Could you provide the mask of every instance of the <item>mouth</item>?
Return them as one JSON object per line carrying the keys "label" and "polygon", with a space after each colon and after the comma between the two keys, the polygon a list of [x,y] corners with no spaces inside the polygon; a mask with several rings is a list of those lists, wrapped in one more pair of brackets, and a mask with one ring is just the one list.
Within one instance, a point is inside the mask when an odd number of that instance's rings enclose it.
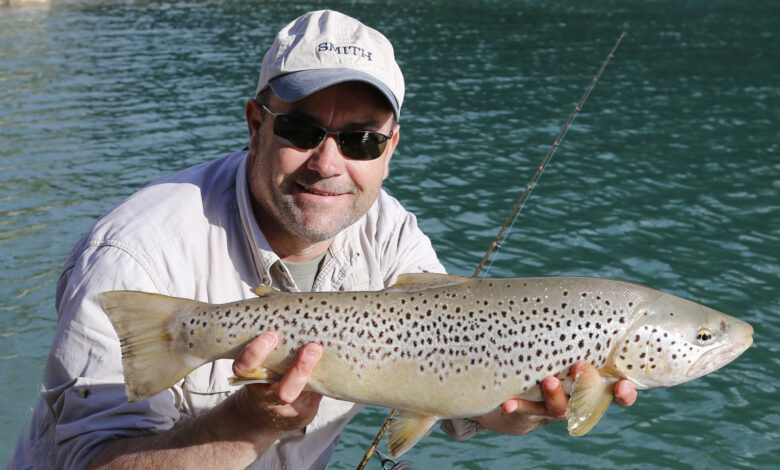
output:
{"label": "mouth", "polygon": [[309,186],[305,186],[299,183],[295,184],[302,193],[311,194],[317,196],[332,197],[344,195],[349,193],[343,192],[338,192],[332,191],[322,188],[323,189],[316,188]]}
{"label": "mouth", "polygon": [[703,356],[690,367],[686,375],[692,378],[698,377],[714,371],[726,365],[731,362],[739,356],[751,346],[753,342],[752,336],[750,336],[734,344],[723,346],[707,353]]}

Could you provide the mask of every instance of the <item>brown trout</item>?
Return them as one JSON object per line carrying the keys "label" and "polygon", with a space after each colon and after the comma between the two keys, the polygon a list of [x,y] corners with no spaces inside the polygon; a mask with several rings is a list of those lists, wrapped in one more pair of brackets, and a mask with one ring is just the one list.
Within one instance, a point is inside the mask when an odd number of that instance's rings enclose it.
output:
{"label": "brown trout", "polygon": [[[321,344],[324,352],[307,385],[307,389],[338,399],[403,410],[390,428],[388,440],[391,457],[401,455],[426,435],[439,419],[477,416],[487,413],[512,396],[541,400],[540,383],[547,376],[558,375],[571,397],[567,413],[569,434],[584,435],[595,425],[611,401],[614,382],[628,378],[638,389],[673,386],[705,375],[732,361],[752,344],[753,329],[748,323],[685,299],[636,284],[606,279],[568,277],[552,278],[480,279],[430,273],[401,275],[395,285],[381,291],[284,293],[265,286],[256,289],[257,298],[218,305],[148,293],[121,291],[100,293],[100,300],[120,338],[128,400],[140,401],[168,389],[200,365],[222,358],[233,358],[254,337],[263,331],[276,331],[281,343],[254,376],[233,378],[233,384],[276,381],[285,373],[299,348],[312,341]],[[570,366],[581,359],[593,364],[574,379],[568,376]]]}

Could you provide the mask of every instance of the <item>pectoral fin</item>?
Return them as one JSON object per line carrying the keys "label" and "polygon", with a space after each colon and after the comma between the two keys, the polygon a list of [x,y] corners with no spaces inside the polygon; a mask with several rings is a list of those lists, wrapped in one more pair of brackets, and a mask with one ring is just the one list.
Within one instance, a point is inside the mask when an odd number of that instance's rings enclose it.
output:
{"label": "pectoral fin", "polygon": [[261,367],[251,370],[239,376],[235,375],[229,378],[230,385],[237,386],[255,383],[272,383],[280,381],[283,376],[268,369]]}
{"label": "pectoral fin", "polygon": [[613,389],[617,379],[610,377],[602,376],[597,369],[588,363],[578,374],[574,382],[567,410],[568,426],[569,434],[573,436],[582,436],[591,430],[599,420],[613,399]]}
{"label": "pectoral fin", "polygon": [[409,411],[401,411],[391,424],[388,433],[388,441],[389,455],[391,459],[400,456],[416,444],[419,440],[428,435],[439,418],[435,416],[427,415]]}
{"label": "pectoral fin", "polygon": [[264,286],[263,285],[256,287],[253,291],[253,293],[259,297],[264,297],[273,294],[279,293],[280,291],[274,288],[268,286]]}

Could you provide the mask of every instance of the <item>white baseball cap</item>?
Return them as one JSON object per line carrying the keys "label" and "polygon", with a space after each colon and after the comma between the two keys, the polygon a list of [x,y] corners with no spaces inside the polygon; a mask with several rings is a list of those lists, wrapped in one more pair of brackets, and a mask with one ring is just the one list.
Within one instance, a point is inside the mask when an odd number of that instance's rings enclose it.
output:
{"label": "white baseball cap", "polygon": [[330,86],[347,81],[361,81],[372,85],[384,94],[392,106],[397,120],[399,116],[404,94],[404,80],[400,68],[395,60],[393,47],[384,35],[353,18],[333,10],[320,10],[305,14],[290,23],[277,34],[271,47],[265,55],[262,63],[256,95],[269,86],[282,101],[293,102]]}

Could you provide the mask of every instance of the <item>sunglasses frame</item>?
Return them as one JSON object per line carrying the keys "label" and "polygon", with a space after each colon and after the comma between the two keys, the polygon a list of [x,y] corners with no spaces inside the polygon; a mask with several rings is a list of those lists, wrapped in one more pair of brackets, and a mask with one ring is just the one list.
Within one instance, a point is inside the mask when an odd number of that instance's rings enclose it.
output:
{"label": "sunglasses frame", "polygon": [[[265,104],[261,104],[262,109],[271,116],[274,117],[274,135],[283,142],[296,148],[306,150],[312,149],[317,147],[330,135],[335,135],[337,144],[340,152],[343,157],[350,160],[368,161],[377,159],[383,155],[386,149],[386,145],[393,135],[393,131],[388,135],[375,131],[361,130],[341,131],[331,130],[310,121],[304,118],[284,113],[276,113],[270,110]],[[288,119],[294,122],[300,122],[325,132],[316,144],[308,148],[297,145],[289,140],[285,137],[278,134],[276,123],[278,118]],[[350,135],[362,135],[362,138],[358,137],[358,141],[365,142],[370,135],[377,140],[376,144],[380,149],[380,153],[375,156],[369,153],[359,156],[353,156],[347,155],[344,151],[344,138]]]}

